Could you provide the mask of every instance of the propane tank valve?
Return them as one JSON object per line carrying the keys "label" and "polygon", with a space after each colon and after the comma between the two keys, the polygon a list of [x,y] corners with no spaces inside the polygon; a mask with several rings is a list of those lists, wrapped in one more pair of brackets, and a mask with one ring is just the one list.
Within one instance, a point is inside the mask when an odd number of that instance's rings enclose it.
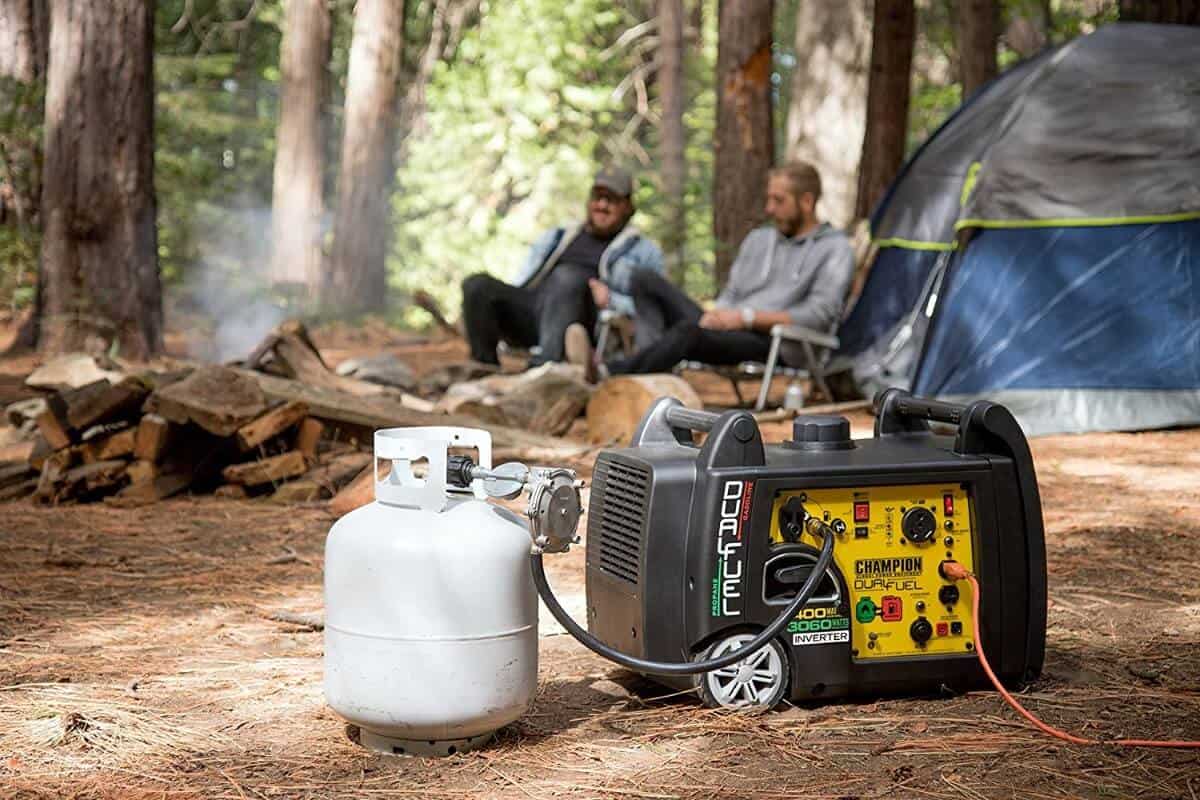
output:
{"label": "propane tank valve", "polygon": [[477,466],[469,456],[455,455],[449,457],[447,464],[447,484],[460,488],[467,488],[475,480],[480,480],[489,497],[507,500],[514,499],[528,489],[529,499],[525,514],[529,520],[533,553],[567,553],[571,544],[581,541],[576,531],[583,511],[580,489],[585,485],[573,470],[555,467],[529,467],[518,462],[509,462],[490,469]]}

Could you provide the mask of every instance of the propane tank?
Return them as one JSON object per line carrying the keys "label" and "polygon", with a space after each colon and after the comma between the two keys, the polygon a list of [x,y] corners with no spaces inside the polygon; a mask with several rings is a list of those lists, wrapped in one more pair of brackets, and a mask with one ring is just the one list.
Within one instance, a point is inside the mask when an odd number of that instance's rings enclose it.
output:
{"label": "propane tank", "polygon": [[[359,727],[361,744],[384,753],[411,755],[447,755],[478,747],[527,710],[537,686],[537,601],[529,567],[531,544],[527,522],[512,512],[487,502],[481,480],[473,480],[469,492],[448,493],[446,474],[449,447],[477,449],[481,468],[491,468],[491,436],[484,430],[449,427],[383,429],[375,433],[375,501],[344,516],[334,524],[326,541],[324,691],[328,703],[338,714]],[[423,480],[413,476],[413,463],[425,458],[428,469]],[[381,480],[379,460],[392,463]]]}

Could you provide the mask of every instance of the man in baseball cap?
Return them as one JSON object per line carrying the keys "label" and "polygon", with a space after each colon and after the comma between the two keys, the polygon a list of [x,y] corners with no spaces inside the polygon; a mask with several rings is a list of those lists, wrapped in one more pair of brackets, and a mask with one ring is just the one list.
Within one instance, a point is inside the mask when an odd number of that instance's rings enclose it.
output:
{"label": "man in baseball cap", "polygon": [[519,347],[540,347],[530,365],[565,359],[564,338],[568,327],[579,322],[585,331],[593,330],[598,309],[609,308],[633,316],[634,306],[630,296],[633,274],[639,270],[664,271],[659,247],[628,223],[634,212],[632,174],[616,166],[605,166],[596,173],[589,193],[583,221],[546,231],[534,244],[513,285],[485,273],[474,274],[463,282],[463,317],[473,360],[498,365],[497,346],[501,340]]}

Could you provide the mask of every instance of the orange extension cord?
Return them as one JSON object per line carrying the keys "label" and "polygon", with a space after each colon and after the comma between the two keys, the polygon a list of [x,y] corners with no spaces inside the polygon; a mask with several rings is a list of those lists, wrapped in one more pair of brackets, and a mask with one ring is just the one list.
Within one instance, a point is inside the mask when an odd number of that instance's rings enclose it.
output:
{"label": "orange extension cord", "polygon": [[1135,747],[1200,748],[1200,741],[1142,740],[1137,739],[1097,740],[1079,737],[1060,730],[1044,723],[1021,705],[1003,686],[993,671],[986,657],[981,639],[980,608],[980,586],[975,576],[958,562],[948,561],[942,564],[943,571],[947,578],[957,581],[965,580],[970,583],[972,590],[972,615],[974,630],[973,635],[976,654],[985,672],[997,690],[1009,705],[1036,728],[1052,737],[1076,744],[1087,745],[1110,744]]}

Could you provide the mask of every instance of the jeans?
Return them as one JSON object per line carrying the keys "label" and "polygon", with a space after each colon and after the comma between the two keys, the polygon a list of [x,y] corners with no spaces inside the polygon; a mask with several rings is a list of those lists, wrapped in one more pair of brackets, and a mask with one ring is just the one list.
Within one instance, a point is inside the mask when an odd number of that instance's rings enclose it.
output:
{"label": "jeans", "polygon": [[611,374],[668,372],[681,360],[694,360],[712,364],[736,364],[747,360],[764,361],[769,353],[771,338],[766,333],[746,330],[712,330],[699,327],[699,320],[702,314],[700,307],[683,292],[657,273],[641,270],[633,276],[632,293],[637,311],[635,340],[639,348],[633,355],[606,362]]}
{"label": "jeans", "polygon": [[590,332],[594,327],[597,314],[587,280],[596,276],[595,270],[571,264],[559,264],[553,268],[535,288],[515,287],[484,273],[469,276],[463,283],[463,317],[472,359],[483,363],[499,364],[496,347],[501,340],[519,347],[540,346],[542,352],[532,360],[532,364],[564,360],[564,334],[570,323],[581,322]]}

